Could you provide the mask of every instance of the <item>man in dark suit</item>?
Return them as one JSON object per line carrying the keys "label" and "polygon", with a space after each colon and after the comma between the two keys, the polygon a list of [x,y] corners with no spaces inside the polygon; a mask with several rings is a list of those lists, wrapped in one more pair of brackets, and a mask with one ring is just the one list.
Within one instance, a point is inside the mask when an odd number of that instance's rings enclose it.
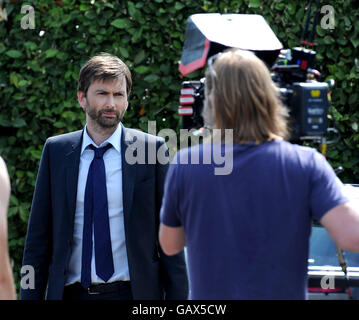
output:
{"label": "man in dark suit", "polygon": [[[35,271],[34,288],[21,288],[21,299],[56,299],[74,300],[101,299],[127,300],[136,299],[187,299],[188,284],[183,252],[173,257],[165,256],[158,243],[159,214],[168,162],[152,157],[166,149],[164,139],[123,127],[121,120],[128,106],[128,97],[132,83],[130,71],[120,59],[107,53],[91,58],[81,69],[78,84],[78,100],[86,114],[86,127],[82,130],[49,138],[45,144],[40,164],[29,221],[22,265],[31,266]],[[146,161],[134,161],[139,153],[146,155]]]}

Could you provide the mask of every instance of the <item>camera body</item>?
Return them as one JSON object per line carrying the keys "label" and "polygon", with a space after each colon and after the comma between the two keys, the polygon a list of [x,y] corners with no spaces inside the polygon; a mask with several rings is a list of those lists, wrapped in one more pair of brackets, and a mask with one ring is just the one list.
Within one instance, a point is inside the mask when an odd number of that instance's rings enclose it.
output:
{"label": "camera body", "polygon": [[[310,139],[314,139],[326,136],[328,127],[329,87],[328,83],[316,81],[315,77],[320,75],[317,71],[311,68],[314,65],[315,51],[301,52],[301,48],[295,48],[292,50],[282,50],[286,55],[280,54],[277,62],[272,69],[272,79],[278,87],[280,91],[283,104],[288,108],[290,117],[289,124],[291,134],[290,141],[296,141]],[[202,115],[204,104],[205,83],[204,78],[198,81],[184,81],[181,86],[180,105],[178,109],[179,116],[182,116],[182,129],[198,129],[204,126]],[[292,58],[288,61],[288,56],[294,53]]]}
{"label": "camera body", "polygon": [[204,121],[202,115],[204,104],[205,81],[203,77],[200,81],[186,81],[182,82],[181,88],[180,103],[178,110],[179,115],[182,116],[182,129],[198,129],[204,126]]}
{"label": "camera body", "polygon": [[291,135],[290,140],[295,141],[310,139],[319,139],[327,135],[328,125],[328,111],[330,100],[330,90],[328,82],[319,82],[320,73],[314,69],[316,51],[303,48],[297,47],[290,50],[282,50],[278,57],[277,61],[272,68],[272,78],[274,82],[279,88],[283,104],[288,107],[290,116],[289,123]]}

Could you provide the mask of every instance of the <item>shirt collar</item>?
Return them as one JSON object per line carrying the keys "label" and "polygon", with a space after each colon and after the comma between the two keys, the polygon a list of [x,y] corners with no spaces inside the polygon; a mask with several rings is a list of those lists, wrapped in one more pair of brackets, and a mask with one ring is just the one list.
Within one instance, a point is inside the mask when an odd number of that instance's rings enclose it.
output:
{"label": "shirt collar", "polygon": [[121,125],[119,125],[112,135],[99,146],[96,145],[96,144],[88,134],[87,131],[87,124],[86,124],[83,131],[83,140],[82,142],[81,155],[85,149],[90,145],[92,144],[97,147],[101,147],[106,145],[110,142],[114,148],[119,152],[120,152],[121,148],[121,139],[122,129]]}

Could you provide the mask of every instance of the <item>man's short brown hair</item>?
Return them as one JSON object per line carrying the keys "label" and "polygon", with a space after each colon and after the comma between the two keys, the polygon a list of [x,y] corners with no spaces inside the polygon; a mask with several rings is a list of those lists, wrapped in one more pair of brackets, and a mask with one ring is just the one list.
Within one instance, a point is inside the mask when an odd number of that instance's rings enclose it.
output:
{"label": "man's short brown hair", "polygon": [[[206,75],[206,99],[211,96],[212,98],[207,105],[204,109],[204,118],[213,118],[216,128],[221,129],[233,129],[233,141],[236,143],[246,143],[250,142],[261,143],[279,137],[286,139],[288,135],[287,121],[288,111],[282,104],[279,97],[279,91],[273,82],[268,69],[264,63],[251,52],[236,49],[232,49],[225,52],[216,59],[212,66],[212,72],[208,69]],[[211,110],[211,100],[214,102]],[[205,115],[208,111],[212,115]]]}
{"label": "man's short brown hair", "polygon": [[94,81],[99,80],[105,81],[108,80],[114,80],[119,78],[125,76],[126,82],[127,96],[129,95],[131,90],[132,84],[132,80],[130,71],[126,65],[122,60],[115,56],[107,53],[102,53],[93,57],[81,68],[78,81],[78,91],[82,91],[86,95],[89,87]]}

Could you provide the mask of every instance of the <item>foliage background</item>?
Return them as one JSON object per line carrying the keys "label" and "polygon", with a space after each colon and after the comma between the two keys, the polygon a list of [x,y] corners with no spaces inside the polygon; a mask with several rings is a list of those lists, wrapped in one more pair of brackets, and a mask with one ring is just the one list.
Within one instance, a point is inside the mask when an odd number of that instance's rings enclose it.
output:
{"label": "foliage background", "polygon": [[[84,125],[84,116],[77,102],[76,95],[77,79],[80,68],[90,56],[103,51],[120,56],[133,72],[134,87],[130,100],[130,108],[127,112],[124,121],[125,125],[147,131],[147,120],[157,120],[157,132],[163,128],[179,128],[179,119],[177,111],[181,78],[178,71],[178,65],[181,55],[187,18],[192,14],[208,12],[231,13],[254,13],[263,15],[284,46],[290,48],[298,45],[306,13],[305,0],[226,0],[222,1],[162,0],[147,1],[71,0],[46,0],[32,1],[2,0],[2,7],[7,9],[8,20],[0,22],[0,153],[7,163],[12,185],[12,193],[8,215],[9,248],[14,264],[13,269],[16,282],[19,289],[21,260],[32,197],[42,148],[47,137],[79,129]],[[332,94],[333,103],[332,110],[342,137],[339,142],[328,147],[328,159],[334,167],[343,166],[344,170],[341,177],[346,182],[359,183],[358,121],[359,75],[358,49],[359,45],[359,10],[358,1],[342,0],[329,0],[325,2],[335,8],[335,30],[325,30],[318,26],[316,31],[317,69],[322,72],[323,79],[334,78],[337,84]],[[35,30],[21,30],[20,23],[22,18],[21,7],[26,4],[32,5],[35,10]],[[203,70],[198,70],[186,78],[199,79],[203,74]]]}

